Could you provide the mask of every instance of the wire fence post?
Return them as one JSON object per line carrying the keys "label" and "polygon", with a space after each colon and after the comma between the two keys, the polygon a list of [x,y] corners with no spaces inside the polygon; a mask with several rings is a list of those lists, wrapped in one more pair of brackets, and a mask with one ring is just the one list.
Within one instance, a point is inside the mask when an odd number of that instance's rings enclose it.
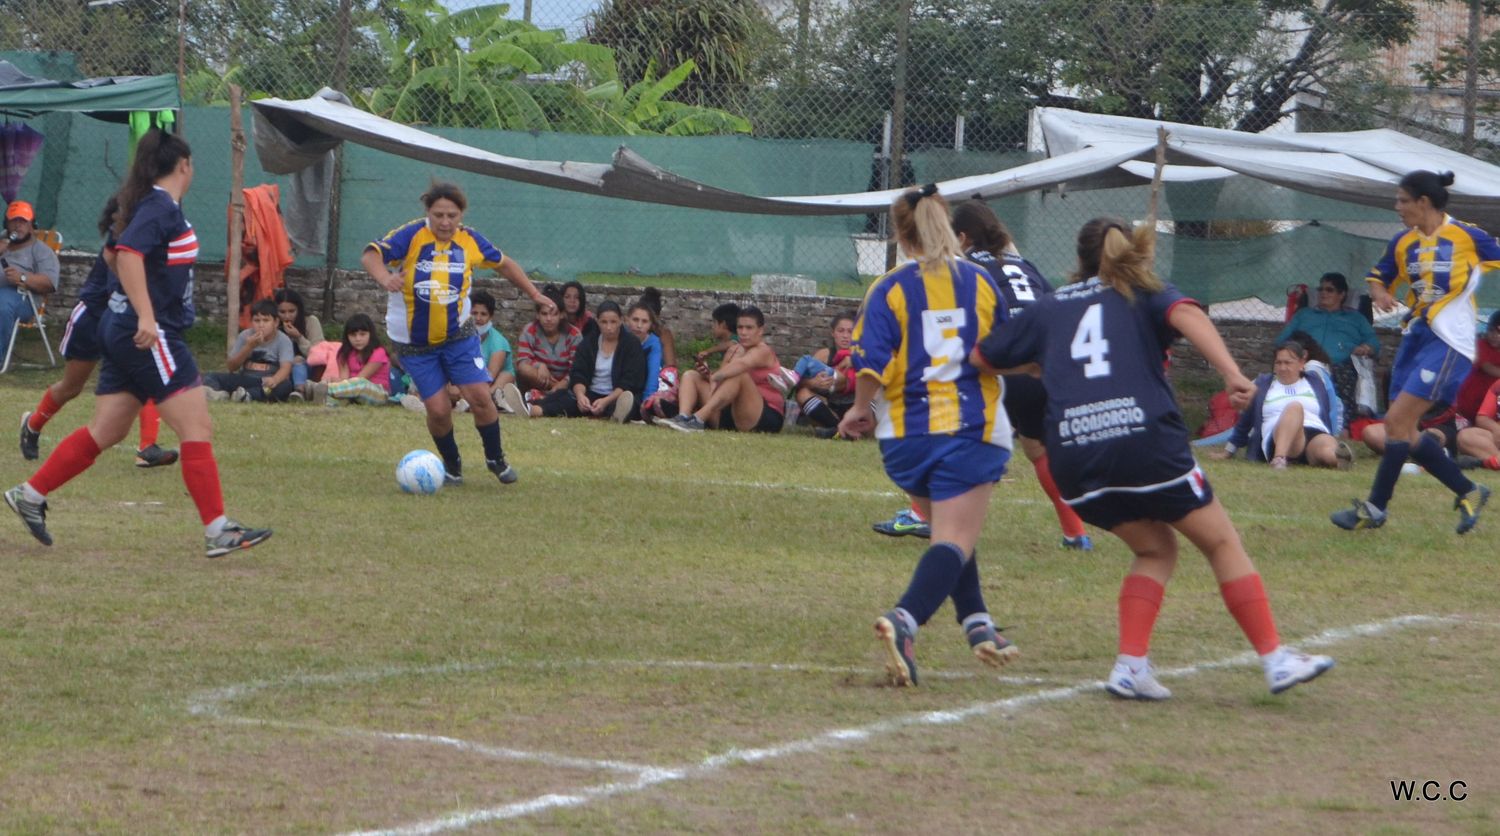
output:
{"label": "wire fence post", "polygon": [[1463,103],[1462,149],[1464,154],[1473,155],[1476,143],[1476,118],[1478,91],[1479,47],[1481,20],[1481,0],[1469,0],[1468,28],[1466,42],[1465,80]]}
{"label": "wire fence post", "polygon": [[241,90],[239,86],[231,84],[228,89],[230,101],[231,180],[229,246],[225,266],[226,288],[226,350],[232,348],[239,329],[241,282],[240,276],[244,203],[243,192],[243,163],[246,144],[242,126],[241,107]]}
{"label": "wire fence post", "polygon": [[[907,66],[909,46],[909,34],[912,0],[901,0],[896,21],[897,51],[894,69],[891,120],[891,152],[887,163],[892,185],[897,189],[904,185],[903,168],[906,107]],[[886,247],[886,270],[893,269],[897,261],[898,245],[893,234]]]}

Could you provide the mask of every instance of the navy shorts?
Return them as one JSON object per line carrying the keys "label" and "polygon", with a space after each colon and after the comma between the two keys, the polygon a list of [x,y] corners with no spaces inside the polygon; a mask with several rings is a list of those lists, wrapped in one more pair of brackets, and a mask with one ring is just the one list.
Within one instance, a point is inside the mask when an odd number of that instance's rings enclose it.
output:
{"label": "navy shorts", "polygon": [[1002,403],[1015,433],[1020,436],[1035,440],[1045,440],[1045,415],[1047,404],[1047,392],[1041,380],[1030,375],[1019,374],[1004,376],[1004,390]]}
{"label": "navy shorts", "polygon": [[1406,392],[1427,401],[1453,403],[1462,382],[1472,368],[1472,362],[1445,342],[1423,322],[1419,321],[1411,324],[1399,347],[1391,370],[1389,398],[1393,403],[1401,392]]}
{"label": "navy shorts", "polygon": [[491,381],[478,337],[471,335],[447,342],[437,347],[417,353],[403,353],[400,357],[401,365],[414,382],[420,397],[424,401],[442,392],[448,383],[460,386],[477,383],[488,385]]}
{"label": "navy shorts", "polygon": [[1195,466],[1192,471],[1176,480],[1157,486],[1107,489],[1067,503],[1087,523],[1107,531],[1127,522],[1148,520],[1172,523],[1181,519],[1191,512],[1210,504],[1214,498],[1212,489],[1200,468]]}
{"label": "navy shorts", "polygon": [[81,301],[70,312],[59,346],[59,351],[65,359],[78,361],[95,362],[101,360],[102,350],[99,334],[100,312],[91,310]]}
{"label": "navy shorts", "polygon": [[99,331],[102,357],[96,391],[99,396],[126,392],[143,402],[151,400],[161,403],[177,393],[201,385],[201,377],[194,358],[180,334],[160,330],[158,341],[150,350],[140,350],[134,344],[135,326],[117,325],[112,313],[105,313]]}
{"label": "navy shorts", "polygon": [[745,428],[739,428],[734,420],[732,407],[725,407],[720,411],[718,429],[723,430],[751,433],[764,433],[773,434],[781,431],[784,423],[784,415],[777,412],[767,404],[763,403],[762,411],[755,425]]}
{"label": "navy shorts", "polygon": [[948,435],[934,435],[880,440],[880,447],[886,472],[899,488],[911,496],[940,501],[959,496],[978,486],[996,483],[1004,473],[1011,454],[1011,450],[971,438]]}

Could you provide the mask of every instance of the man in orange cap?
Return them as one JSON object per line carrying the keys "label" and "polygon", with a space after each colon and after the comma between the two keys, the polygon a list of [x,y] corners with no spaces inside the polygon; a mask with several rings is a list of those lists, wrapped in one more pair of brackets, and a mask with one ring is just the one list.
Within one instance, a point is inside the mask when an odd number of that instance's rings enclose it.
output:
{"label": "man in orange cap", "polygon": [[7,206],[5,221],[6,235],[0,238],[0,300],[0,360],[10,348],[10,341],[15,321],[30,322],[34,316],[32,306],[19,291],[28,290],[39,295],[51,293],[57,286],[60,268],[57,256],[50,247],[32,238],[35,216],[34,208],[27,202],[18,200]]}

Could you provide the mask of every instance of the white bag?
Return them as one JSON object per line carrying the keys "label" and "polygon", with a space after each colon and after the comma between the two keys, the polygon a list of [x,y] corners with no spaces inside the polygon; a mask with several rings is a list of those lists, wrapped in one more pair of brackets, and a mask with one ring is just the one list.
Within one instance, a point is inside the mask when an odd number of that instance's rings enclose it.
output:
{"label": "white bag", "polygon": [[1358,407],[1369,410],[1370,414],[1378,414],[1376,379],[1373,359],[1369,356],[1359,355],[1352,355],[1351,360],[1358,377],[1355,389],[1355,400]]}

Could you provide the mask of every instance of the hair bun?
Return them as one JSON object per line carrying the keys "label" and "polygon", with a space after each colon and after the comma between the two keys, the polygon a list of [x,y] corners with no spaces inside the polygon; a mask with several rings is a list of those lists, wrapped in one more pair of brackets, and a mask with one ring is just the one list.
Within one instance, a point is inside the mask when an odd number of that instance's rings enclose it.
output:
{"label": "hair bun", "polygon": [[1454,172],[1448,171],[1439,173],[1438,178],[1438,182],[1445,187],[1453,185],[1455,178]]}

